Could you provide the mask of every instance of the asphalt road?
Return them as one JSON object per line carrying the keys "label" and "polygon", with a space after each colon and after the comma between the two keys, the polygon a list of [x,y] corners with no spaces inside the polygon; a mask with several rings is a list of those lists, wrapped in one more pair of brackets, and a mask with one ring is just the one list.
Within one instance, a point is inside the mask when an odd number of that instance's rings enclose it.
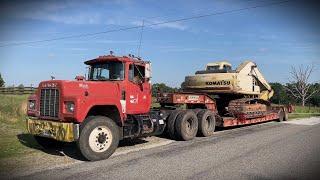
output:
{"label": "asphalt road", "polygon": [[21,179],[320,179],[320,124],[317,123],[320,119],[315,119],[315,123],[308,125],[301,123],[297,123],[293,124],[272,122],[249,126],[218,131],[213,137],[205,138],[197,138],[188,142],[175,142],[158,147],[120,155],[111,157],[110,159],[96,162],[84,162],[45,170],[22,177],[17,177]]}

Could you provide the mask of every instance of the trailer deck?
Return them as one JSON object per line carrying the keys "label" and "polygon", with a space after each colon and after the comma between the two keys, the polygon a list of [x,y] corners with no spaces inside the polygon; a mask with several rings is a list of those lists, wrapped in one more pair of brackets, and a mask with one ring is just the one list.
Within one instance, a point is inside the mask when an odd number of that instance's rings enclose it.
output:
{"label": "trailer deck", "polygon": [[157,98],[157,102],[161,104],[162,107],[168,106],[176,106],[185,104],[187,109],[207,109],[215,113],[217,121],[216,126],[223,127],[228,127],[235,126],[252,124],[262,122],[277,120],[281,117],[279,112],[281,109],[285,112],[285,116],[287,116],[288,109],[283,106],[271,106],[269,111],[262,116],[253,118],[247,118],[240,116],[236,117],[228,116],[222,116],[218,114],[217,105],[215,99],[211,98],[209,95],[201,93],[180,92],[178,93],[166,93],[160,94]]}
{"label": "trailer deck", "polygon": [[279,117],[278,113],[272,112],[268,113],[265,116],[257,118],[247,119],[241,119],[230,117],[222,117],[223,121],[223,127],[228,127],[233,126],[244,125],[257,123],[261,122],[265,122],[279,119]]}

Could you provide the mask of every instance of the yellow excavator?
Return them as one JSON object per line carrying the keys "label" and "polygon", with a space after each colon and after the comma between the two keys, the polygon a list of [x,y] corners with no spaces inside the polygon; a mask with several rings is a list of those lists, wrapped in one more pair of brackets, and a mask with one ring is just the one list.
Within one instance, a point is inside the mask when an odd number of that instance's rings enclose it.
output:
{"label": "yellow excavator", "polygon": [[271,87],[257,67],[256,63],[249,61],[245,61],[239,65],[236,69],[232,69],[232,65],[226,61],[218,61],[220,62],[209,63],[206,65],[205,70],[196,71],[195,75],[185,77],[185,80],[182,84],[183,91],[188,92],[199,92],[213,95],[217,102],[218,110],[224,114],[231,114],[232,116],[236,116],[236,114],[245,114],[253,117],[262,116],[270,106],[269,99],[273,96],[274,92]]}
{"label": "yellow excavator", "polygon": [[182,84],[182,88],[184,91],[199,92],[203,92],[209,94],[221,94],[242,95],[249,98],[257,98],[262,99],[267,101],[272,97],[274,92],[269,84],[265,79],[255,63],[251,61],[246,61],[242,63],[233,71],[230,63],[226,61],[219,61],[221,62],[208,63],[205,68],[205,70],[198,71],[192,76],[186,76],[185,80]]}

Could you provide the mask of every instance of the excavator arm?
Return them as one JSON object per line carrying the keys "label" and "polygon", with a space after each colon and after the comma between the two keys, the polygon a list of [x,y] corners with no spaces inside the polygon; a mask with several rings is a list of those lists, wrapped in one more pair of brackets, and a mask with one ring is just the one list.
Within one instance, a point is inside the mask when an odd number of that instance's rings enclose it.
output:
{"label": "excavator arm", "polygon": [[[274,92],[270,85],[266,80],[260,71],[255,63],[250,61],[246,61],[239,65],[239,66],[236,71],[239,73],[245,73],[242,71],[247,71],[249,70],[249,74],[253,76],[258,83],[260,87],[260,93],[259,98],[264,100],[268,100],[273,96]],[[248,69],[250,68],[250,70]]]}

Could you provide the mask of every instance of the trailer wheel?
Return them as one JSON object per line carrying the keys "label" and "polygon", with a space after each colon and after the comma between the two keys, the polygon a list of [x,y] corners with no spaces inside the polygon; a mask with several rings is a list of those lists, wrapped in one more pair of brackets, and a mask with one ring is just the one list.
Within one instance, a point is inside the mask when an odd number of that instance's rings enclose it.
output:
{"label": "trailer wheel", "polygon": [[196,136],[198,129],[198,119],[194,112],[190,110],[186,110],[188,111],[184,111],[178,115],[178,116],[175,123],[177,139],[187,141],[192,139]]}
{"label": "trailer wheel", "polygon": [[215,114],[208,110],[202,110],[204,111],[200,111],[197,116],[198,118],[199,123],[198,124],[198,135],[206,137],[213,135],[215,130],[216,123]]}
{"label": "trailer wheel", "polygon": [[118,146],[119,140],[119,129],[114,121],[107,117],[99,116],[94,117],[89,117],[87,122],[85,121],[80,130],[80,136],[77,142],[79,148],[81,153],[87,160],[92,161],[106,159],[112,155]]}
{"label": "trailer wheel", "polygon": [[175,139],[176,137],[175,123],[178,115],[183,111],[179,110],[175,110],[173,111],[172,111],[168,118],[167,125],[167,132],[169,135],[171,139]]}
{"label": "trailer wheel", "polygon": [[278,113],[279,117],[278,122],[283,122],[281,121],[285,120],[285,113],[282,108]]}

